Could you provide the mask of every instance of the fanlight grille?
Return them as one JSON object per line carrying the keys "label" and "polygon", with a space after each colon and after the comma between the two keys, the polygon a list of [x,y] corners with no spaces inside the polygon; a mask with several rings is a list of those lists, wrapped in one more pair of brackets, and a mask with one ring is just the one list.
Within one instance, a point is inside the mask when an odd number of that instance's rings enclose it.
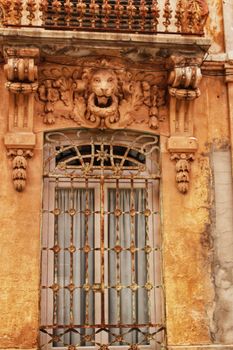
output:
{"label": "fanlight grille", "polygon": [[[67,175],[72,174],[75,169],[76,175],[86,174],[91,177],[100,175],[107,172],[109,173],[104,175],[109,177],[130,172],[129,170],[134,171],[134,177],[136,171],[138,175],[149,174],[153,169],[153,175],[159,177],[158,150],[158,136],[148,134],[138,135],[134,133],[118,132],[110,133],[106,131],[97,134],[89,131],[89,138],[86,131],[79,131],[76,135],[72,134],[66,134],[59,132],[50,133],[46,135],[45,152],[46,156],[45,161],[45,174],[56,175],[56,173]],[[153,166],[148,165],[151,159],[153,153]],[[157,150],[157,159],[153,152]]]}

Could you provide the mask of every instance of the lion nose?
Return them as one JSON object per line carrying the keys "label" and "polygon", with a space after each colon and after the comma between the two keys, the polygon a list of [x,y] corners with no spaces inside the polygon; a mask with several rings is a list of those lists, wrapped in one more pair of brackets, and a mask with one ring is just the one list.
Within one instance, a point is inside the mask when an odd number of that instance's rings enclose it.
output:
{"label": "lion nose", "polygon": [[102,87],[101,89],[103,94],[105,94],[107,92],[107,88],[106,87]]}

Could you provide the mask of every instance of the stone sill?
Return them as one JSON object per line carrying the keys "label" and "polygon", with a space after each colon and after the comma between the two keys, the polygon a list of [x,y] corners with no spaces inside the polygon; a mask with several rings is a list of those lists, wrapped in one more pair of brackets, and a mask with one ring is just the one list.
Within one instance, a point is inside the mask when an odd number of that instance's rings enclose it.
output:
{"label": "stone sill", "polygon": [[189,52],[202,54],[207,51],[210,46],[210,40],[203,37],[193,36],[183,36],[176,34],[160,34],[152,35],[124,33],[94,32],[49,30],[38,28],[2,28],[0,31],[0,44],[4,45],[19,44],[23,45],[28,44],[40,45],[47,44],[59,44],[70,45],[83,44],[89,46],[95,46],[100,47],[106,45],[106,42],[114,48],[118,47],[131,47],[131,46],[169,49],[173,50],[188,50]]}

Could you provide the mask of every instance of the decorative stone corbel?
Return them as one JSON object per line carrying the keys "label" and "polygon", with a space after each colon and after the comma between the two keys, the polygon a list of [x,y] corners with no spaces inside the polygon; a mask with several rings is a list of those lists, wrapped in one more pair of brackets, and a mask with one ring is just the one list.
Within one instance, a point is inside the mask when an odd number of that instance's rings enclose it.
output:
{"label": "decorative stone corbel", "polygon": [[190,179],[191,163],[195,158],[195,153],[198,147],[197,139],[193,135],[193,122],[194,100],[200,96],[200,92],[198,85],[201,79],[201,71],[199,65],[200,62],[191,60],[180,60],[180,62],[175,64],[174,67],[169,76],[168,83],[168,89],[170,97],[170,137],[168,141],[168,150],[171,155],[171,160],[176,160],[176,182],[179,191],[184,194],[188,192]]}
{"label": "decorative stone corbel", "polygon": [[6,64],[4,68],[7,81],[5,85],[9,92],[8,134],[6,134],[4,139],[5,145],[8,151],[7,154],[12,160],[13,172],[13,181],[15,189],[20,192],[24,190],[27,176],[26,172],[27,166],[27,160],[33,156],[33,148],[35,147],[36,139],[33,130],[34,104],[34,94],[38,87],[37,67],[35,61],[39,54],[38,49],[32,49],[22,48],[18,49],[8,48],[5,51]]}
{"label": "decorative stone corbel", "polygon": [[33,154],[32,150],[28,149],[25,150],[21,149],[9,149],[7,153],[8,157],[12,158],[12,163],[13,171],[12,176],[13,182],[15,189],[19,192],[23,191],[26,185],[27,173],[26,171],[27,167],[27,159],[32,158]]}

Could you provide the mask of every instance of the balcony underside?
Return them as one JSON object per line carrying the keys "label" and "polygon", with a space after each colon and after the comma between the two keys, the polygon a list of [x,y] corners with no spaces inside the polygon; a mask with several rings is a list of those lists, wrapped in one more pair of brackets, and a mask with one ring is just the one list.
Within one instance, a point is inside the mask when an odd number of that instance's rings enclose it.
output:
{"label": "balcony underside", "polygon": [[7,28],[0,30],[0,44],[3,48],[4,54],[4,47],[34,47],[39,48],[41,56],[61,56],[80,57],[84,55],[95,54],[112,54],[124,58],[131,58],[136,61],[149,63],[155,61],[164,63],[164,60],[174,55],[177,56],[193,57],[202,59],[204,55],[207,51],[211,43],[208,39],[197,37],[184,37],[165,34],[153,35],[123,33],[119,34],[115,33],[83,32],[52,30],[48,31],[44,29],[26,28]]}

